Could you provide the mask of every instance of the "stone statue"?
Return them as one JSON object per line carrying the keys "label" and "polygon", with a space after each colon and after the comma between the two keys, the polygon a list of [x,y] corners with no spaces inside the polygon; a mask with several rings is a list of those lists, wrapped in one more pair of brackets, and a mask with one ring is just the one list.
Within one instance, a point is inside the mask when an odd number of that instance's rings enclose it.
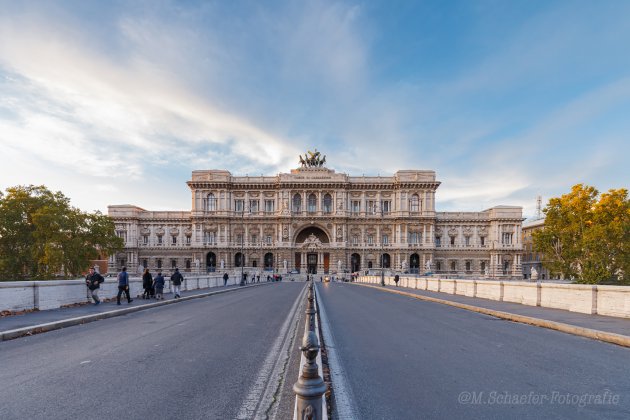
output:
{"label": "stone statue", "polygon": [[194,262],[195,266],[197,272],[199,272],[199,270],[200,262],[198,258],[195,258]]}
{"label": "stone statue", "polygon": [[405,259],[403,262],[402,260],[402,270],[405,271],[407,267],[407,263]]}
{"label": "stone statue", "polygon": [[484,273],[485,277],[489,277],[489,270],[487,266],[484,271]]}
{"label": "stone statue", "polygon": [[342,261],[340,260],[339,259],[337,263],[338,271],[339,272],[343,271],[342,270]]}
{"label": "stone statue", "polygon": [[299,157],[299,161],[302,167],[321,167],[325,164],[326,160],[326,156],[322,156],[320,152],[316,148],[314,152],[308,151],[304,154],[303,158],[301,154]]}
{"label": "stone statue", "polygon": [[287,260],[285,260],[287,259],[283,260],[283,267],[286,271],[287,267]]}
{"label": "stone statue", "polygon": [[531,271],[531,280],[538,280],[539,275],[538,272],[535,267],[532,266]]}
{"label": "stone statue", "polygon": [[431,271],[431,267],[432,261],[430,258],[425,264],[425,268],[427,272],[430,272]]}
{"label": "stone statue", "polygon": [[225,260],[221,259],[220,263],[220,267],[223,271],[225,265],[224,261]]}

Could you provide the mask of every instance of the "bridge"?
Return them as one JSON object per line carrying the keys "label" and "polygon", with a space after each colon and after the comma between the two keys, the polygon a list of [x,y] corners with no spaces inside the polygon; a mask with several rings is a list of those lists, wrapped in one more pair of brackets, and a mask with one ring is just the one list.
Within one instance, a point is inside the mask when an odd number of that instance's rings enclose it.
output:
{"label": "bridge", "polygon": [[[627,319],[559,310],[419,289],[408,284],[379,286],[366,278],[360,283],[314,281],[312,310],[305,281],[260,282],[245,286],[217,284],[185,291],[182,298],[159,301],[137,299],[122,308],[113,301],[97,306],[85,304],[0,317],[2,368],[0,372],[0,419],[45,418],[143,418],[280,419],[305,418],[299,414],[304,405],[303,385],[321,381],[325,386],[314,398],[322,407],[316,418],[351,419],[497,418],[626,418],[630,410],[630,377],[626,372],[630,353],[630,326]],[[305,378],[310,352],[317,353],[310,365],[312,376]],[[574,329],[558,331],[557,324],[568,325]],[[616,345],[604,337],[620,337]],[[308,338],[311,329],[317,341]]]}

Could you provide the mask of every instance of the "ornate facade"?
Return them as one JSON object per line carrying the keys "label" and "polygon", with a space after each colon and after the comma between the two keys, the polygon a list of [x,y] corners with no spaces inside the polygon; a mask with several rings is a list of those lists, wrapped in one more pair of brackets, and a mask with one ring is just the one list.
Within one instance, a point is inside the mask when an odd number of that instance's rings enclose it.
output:
{"label": "ornate facade", "polygon": [[521,277],[521,234],[522,212],[521,207],[499,206],[480,212],[435,212],[435,193],[440,184],[433,170],[402,170],[389,177],[354,177],[326,168],[316,154],[317,163],[301,158],[302,167],[270,177],[233,176],[226,170],[194,170],[188,183],[192,196],[191,211],[149,211],[130,205],[109,205],[109,214],[114,220],[117,232],[125,241],[125,251],[109,258],[110,272],[123,266],[171,269],[177,266],[186,271],[225,271],[242,265],[255,271],[330,273],[352,272],[383,268],[400,272],[423,273],[429,270],[436,274],[501,278]]}

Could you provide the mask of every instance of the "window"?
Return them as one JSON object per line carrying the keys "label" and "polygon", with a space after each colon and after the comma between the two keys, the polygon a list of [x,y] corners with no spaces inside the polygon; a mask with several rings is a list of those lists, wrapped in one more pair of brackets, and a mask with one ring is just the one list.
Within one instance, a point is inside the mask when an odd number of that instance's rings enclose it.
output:
{"label": "window", "polygon": [[267,235],[266,238],[266,240],[267,244],[271,244],[272,242],[272,237],[271,235]]}
{"label": "window", "polygon": [[210,244],[214,244],[215,242],[215,233],[213,232],[204,232],[204,242]]}
{"label": "window", "polygon": [[171,268],[174,269],[177,267],[177,260],[173,259],[171,259]]}
{"label": "window", "polygon": [[469,236],[465,236],[465,244],[466,246],[470,246],[470,238]]}
{"label": "window", "polygon": [[351,205],[351,212],[355,214],[358,214],[360,211],[360,201],[358,200],[352,200]]}
{"label": "window", "polygon": [[382,205],[383,213],[385,214],[389,214],[391,211],[391,201],[387,200],[383,201],[382,200]]}
{"label": "window", "polygon": [[418,212],[419,210],[419,198],[418,194],[413,194],[410,200],[410,211],[413,212]]}
{"label": "window", "polygon": [[380,209],[376,201],[372,200],[368,200],[367,202],[366,200],[366,212],[369,214],[375,215],[379,215],[380,213]]}
{"label": "window", "polygon": [[418,232],[410,232],[408,236],[408,242],[411,244],[417,244],[421,242],[421,234]]}
{"label": "window", "polygon": [[332,198],[330,194],[326,194],[324,195],[323,204],[323,209],[324,213],[332,213]]}
{"label": "window", "polygon": [[216,211],[217,201],[213,193],[209,193],[204,203],[205,209],[207,211]]}
{"label": "window", "polygon": [[176,236],[172,236],[172,245],[177,245],[177,238]]}
{"label": "window", "polygon": [[254,244],[258,243],[257,242],[257,236],[256,234],[252,234],[251,238],[251,242]]}
{"label": "window", "polygon": [[367,238],[367,243],[369,244],[373,244],[373,235],[368,235]]}
{"label": "window", "polygon": [[143,244],[146,245],[148,244],[149,236],[147,235],[143,235]]}
{"label": "window", "polygon": [[301,211],[301,197],[299,194],[295,194],[293,197],[292,204],[292,209],[294,213],[300,213]]}
{"label": "window", "polygon": [[436,263],[436,271],[441,271],[441,262],[439,261],[437,262]]}
{"label": "window", "polygon": [[190,259],[186,259],[185,264],[185,268],[188,270],[192,269],[191,268],[191,261]]}
{"label": "window", "polygon": [[451,271],[456,271],[456,263],[457,262],[453,261],[451,263]]}
{"label": "window", "polygon": [[456,237],[452,236],[450,238],[450,245],[455,245],[455,238]]}
{"label": "window", "polygon": [[387,234],[383,234],[382,239],[382,243],[386,245],[389,243],[388,236]]}
{"label": "window", "polygon": [[485,244],[485,237],[483,236],[480,237],[480,242],[481,246],[484,246]]}
{"label": "window", "polygon": [[160,246],[163,242],[163,237],[164,236],[160,235],[156,238],[158,239],[158,243]]}
{"label": "window", "polygon": [[482,260],[481,265],[480,267],[482,272],[485,272],[486,266],[486,264],[484,260],[483,262]]}
{"label": "window", "polygon": [[157,259],[157,268],[160,269],[162,268],[162,259]]}
{"label": "window", "polygon": [[275,211],[274,206],[274,200],[265,200],[265,212],[269,213],[273,213]]}
{"label": "window", "polygon": [[505,244],[512,244],[512,240],[513,234],[511,233],[503,233],[502,236],[502,243]]}
{"label": "window", "polygon": [[259,201],[257,200],[250,200],[249,204],[250,206],[250,212],[253,213],[258,213],[258,209]]}
{"label": "window", "polygon": [[244,212],[244,200],[240,199],[236,199],[238,200],[234,200],[234,208],[235,212],[242,213]]}
{"label": "window", "polygon": [[239,244],[243,244],[243,235],[242,233],[238,233],[236,239],[237,239],[237,243]]}
{"label": "window", "polygon": [[471,269],[471,263],[470,261],[466,261],[465,268],[466,266],[466,271],[470,271]]}
{"label": "window", "polygon": [[144,259],[142,263],[143,267],[146,269],[148,266],[148,260]]}
{"label": "window", "polygon": [[313,213],[316,212],[317,208],[317,199],[315,194],[310,194],[308,198],[308,211],[309,213]]}
{"label": "window", "polygon": [[352,238],[352,241],[353,245],[357,245],[359,241],[358,235],[354,235]]}
{"label": "window", "polygon": [[185,237],[186,239],[186,244],[189,245],[191,244],[191,236],[187,236]]}
{"label": "window", "polygon": [[436,247],[441,247],[441,237],[437,236],[435,238],[435,243]]}
{"label": "window", "polygon": [[118,237],[122,238],[125,243],[127,239],[127,232],[125,231],[117,231],[116,234]]}

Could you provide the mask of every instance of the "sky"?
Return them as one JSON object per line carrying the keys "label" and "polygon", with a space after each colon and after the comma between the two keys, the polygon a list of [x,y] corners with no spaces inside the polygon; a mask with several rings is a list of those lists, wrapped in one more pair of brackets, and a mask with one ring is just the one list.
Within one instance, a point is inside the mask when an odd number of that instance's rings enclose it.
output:
{"label": "sky", "polygon": [[524,217],[534,216],[537,195],[544,200],[567,193],[577,183],[592,185],[601,192],[630,185],[630,1],[474,1],[166,1],[27,1],[0,0],[0,192],[17,185],[44,185],[69,197],[72,205],[87,211],[106,211],[109,204],[132,204],[150,210],[190,210],[191,197],[186,183],[193,170],[227,169],[234,175],[276,175],[298,167],[298,155],[316,149],[326,156],[327,168],[354,176],[375,175],[390,176],[400,169],[434,169],[441,184],[436,193],[437,211],[480,211],[496,205],[522,205]]}

